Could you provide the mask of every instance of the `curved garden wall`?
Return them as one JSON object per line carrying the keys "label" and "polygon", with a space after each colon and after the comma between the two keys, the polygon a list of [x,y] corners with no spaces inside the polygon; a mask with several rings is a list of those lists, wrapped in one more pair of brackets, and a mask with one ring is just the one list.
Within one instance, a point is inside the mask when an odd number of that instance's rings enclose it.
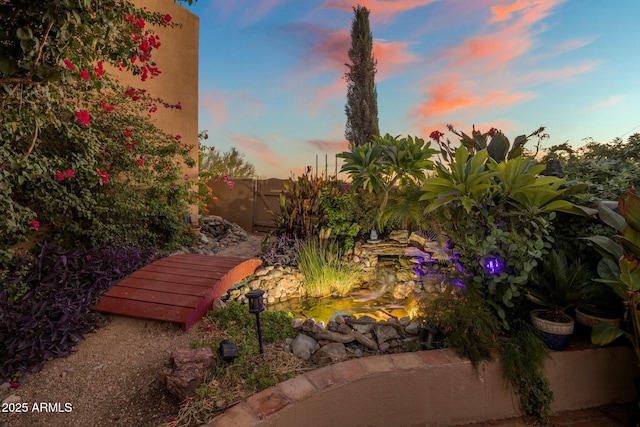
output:
{"label": "curved garden wall", "polygon": [[[450,350],[432,350],[419,352],[377,356],[351,360],[320,368],[289,380],[254,395],[208,423],[205,427],[256,426],[288,426],[311,425],[317,427],[343,425],[368,426],[394,425],[413,426],[447,426],[522,415],[517,398],[502,377],[499,362],[483,363],[476,371],[468,361],[460,359]],[[632,350],[623,346],[602,348],[576,348],[562,352],[552,352],[545,369],[555,397],[551,410],[560,411],[633,401],[636,397],[632,381],[635,366]]]}

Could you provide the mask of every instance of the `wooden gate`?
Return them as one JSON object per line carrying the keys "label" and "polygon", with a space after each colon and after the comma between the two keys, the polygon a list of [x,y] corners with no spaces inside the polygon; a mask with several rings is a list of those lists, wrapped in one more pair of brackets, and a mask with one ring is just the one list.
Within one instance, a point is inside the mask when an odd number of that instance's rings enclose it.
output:
{"label": "wooden gate", "polygon": [[279,212],[279,194],[283,191],[285,180],[275,178],[263,180],[255,178],[231,178],[234,183],[234,188],[228,188],[224,182],[212,180],[207,181],[207,185],[212,188],[214,199],[208,203],[208,208],[211,214],[220,216],[229,221],[239,225],[248,232],[268,233],[275,228],[271,211]]}

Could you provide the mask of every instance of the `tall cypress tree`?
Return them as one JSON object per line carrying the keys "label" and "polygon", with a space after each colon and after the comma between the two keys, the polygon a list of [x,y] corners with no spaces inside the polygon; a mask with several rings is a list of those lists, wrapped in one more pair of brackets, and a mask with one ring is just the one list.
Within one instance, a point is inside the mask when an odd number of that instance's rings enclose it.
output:
{"label": "tall cypress tree", "polygon": [[345,64],[350,70],[344,75],[348,83],[347,102],[345,109],[347,118],[345,136],[351,146],[364,144],[371,141],[373,135],[379,135],[377,97],[375,82],[376,67],[377,63],[372,54],[373,44],[369,23],[369,10],[359,5],[354,9],[354,18],[352,24],[351,35],[352,45],[348,53],[352,64]]}

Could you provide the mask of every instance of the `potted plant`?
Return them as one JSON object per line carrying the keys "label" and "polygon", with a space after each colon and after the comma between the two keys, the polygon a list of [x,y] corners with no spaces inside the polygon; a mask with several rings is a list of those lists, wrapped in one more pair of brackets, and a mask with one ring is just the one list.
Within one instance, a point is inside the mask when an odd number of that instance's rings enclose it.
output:
{"label": "potted plant", "polygon": [[529,299],[545,308],[532,310],[530,315],[533,326],[540,331],[545,344],[551,349],[560,351],[566,349],[574,330],[575,320],[565,312],[571,307],[577,306],[584,300],[585,296],[593,287],[590,272],[586,266],[577,259],[569,264],[564,250],[557,251],[553,250],[538,266],[532,273],[526,288]]}

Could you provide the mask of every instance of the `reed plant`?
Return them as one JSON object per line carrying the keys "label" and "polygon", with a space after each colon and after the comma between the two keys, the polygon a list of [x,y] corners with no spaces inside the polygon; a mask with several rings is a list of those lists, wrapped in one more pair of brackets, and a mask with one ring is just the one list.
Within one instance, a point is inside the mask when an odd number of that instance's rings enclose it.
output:
{"label": "reed plant", "polygon": [[356,268],[347,264],[341,260],[341,251],[336,244],[329,244],[322,248],[317,239],[312,238],[300,245],[297,252],[298,267],[304,276],[305,280],[307,295],[314,298],[325,297],[330,295],[345,296],[360,282],[360,271]]}

